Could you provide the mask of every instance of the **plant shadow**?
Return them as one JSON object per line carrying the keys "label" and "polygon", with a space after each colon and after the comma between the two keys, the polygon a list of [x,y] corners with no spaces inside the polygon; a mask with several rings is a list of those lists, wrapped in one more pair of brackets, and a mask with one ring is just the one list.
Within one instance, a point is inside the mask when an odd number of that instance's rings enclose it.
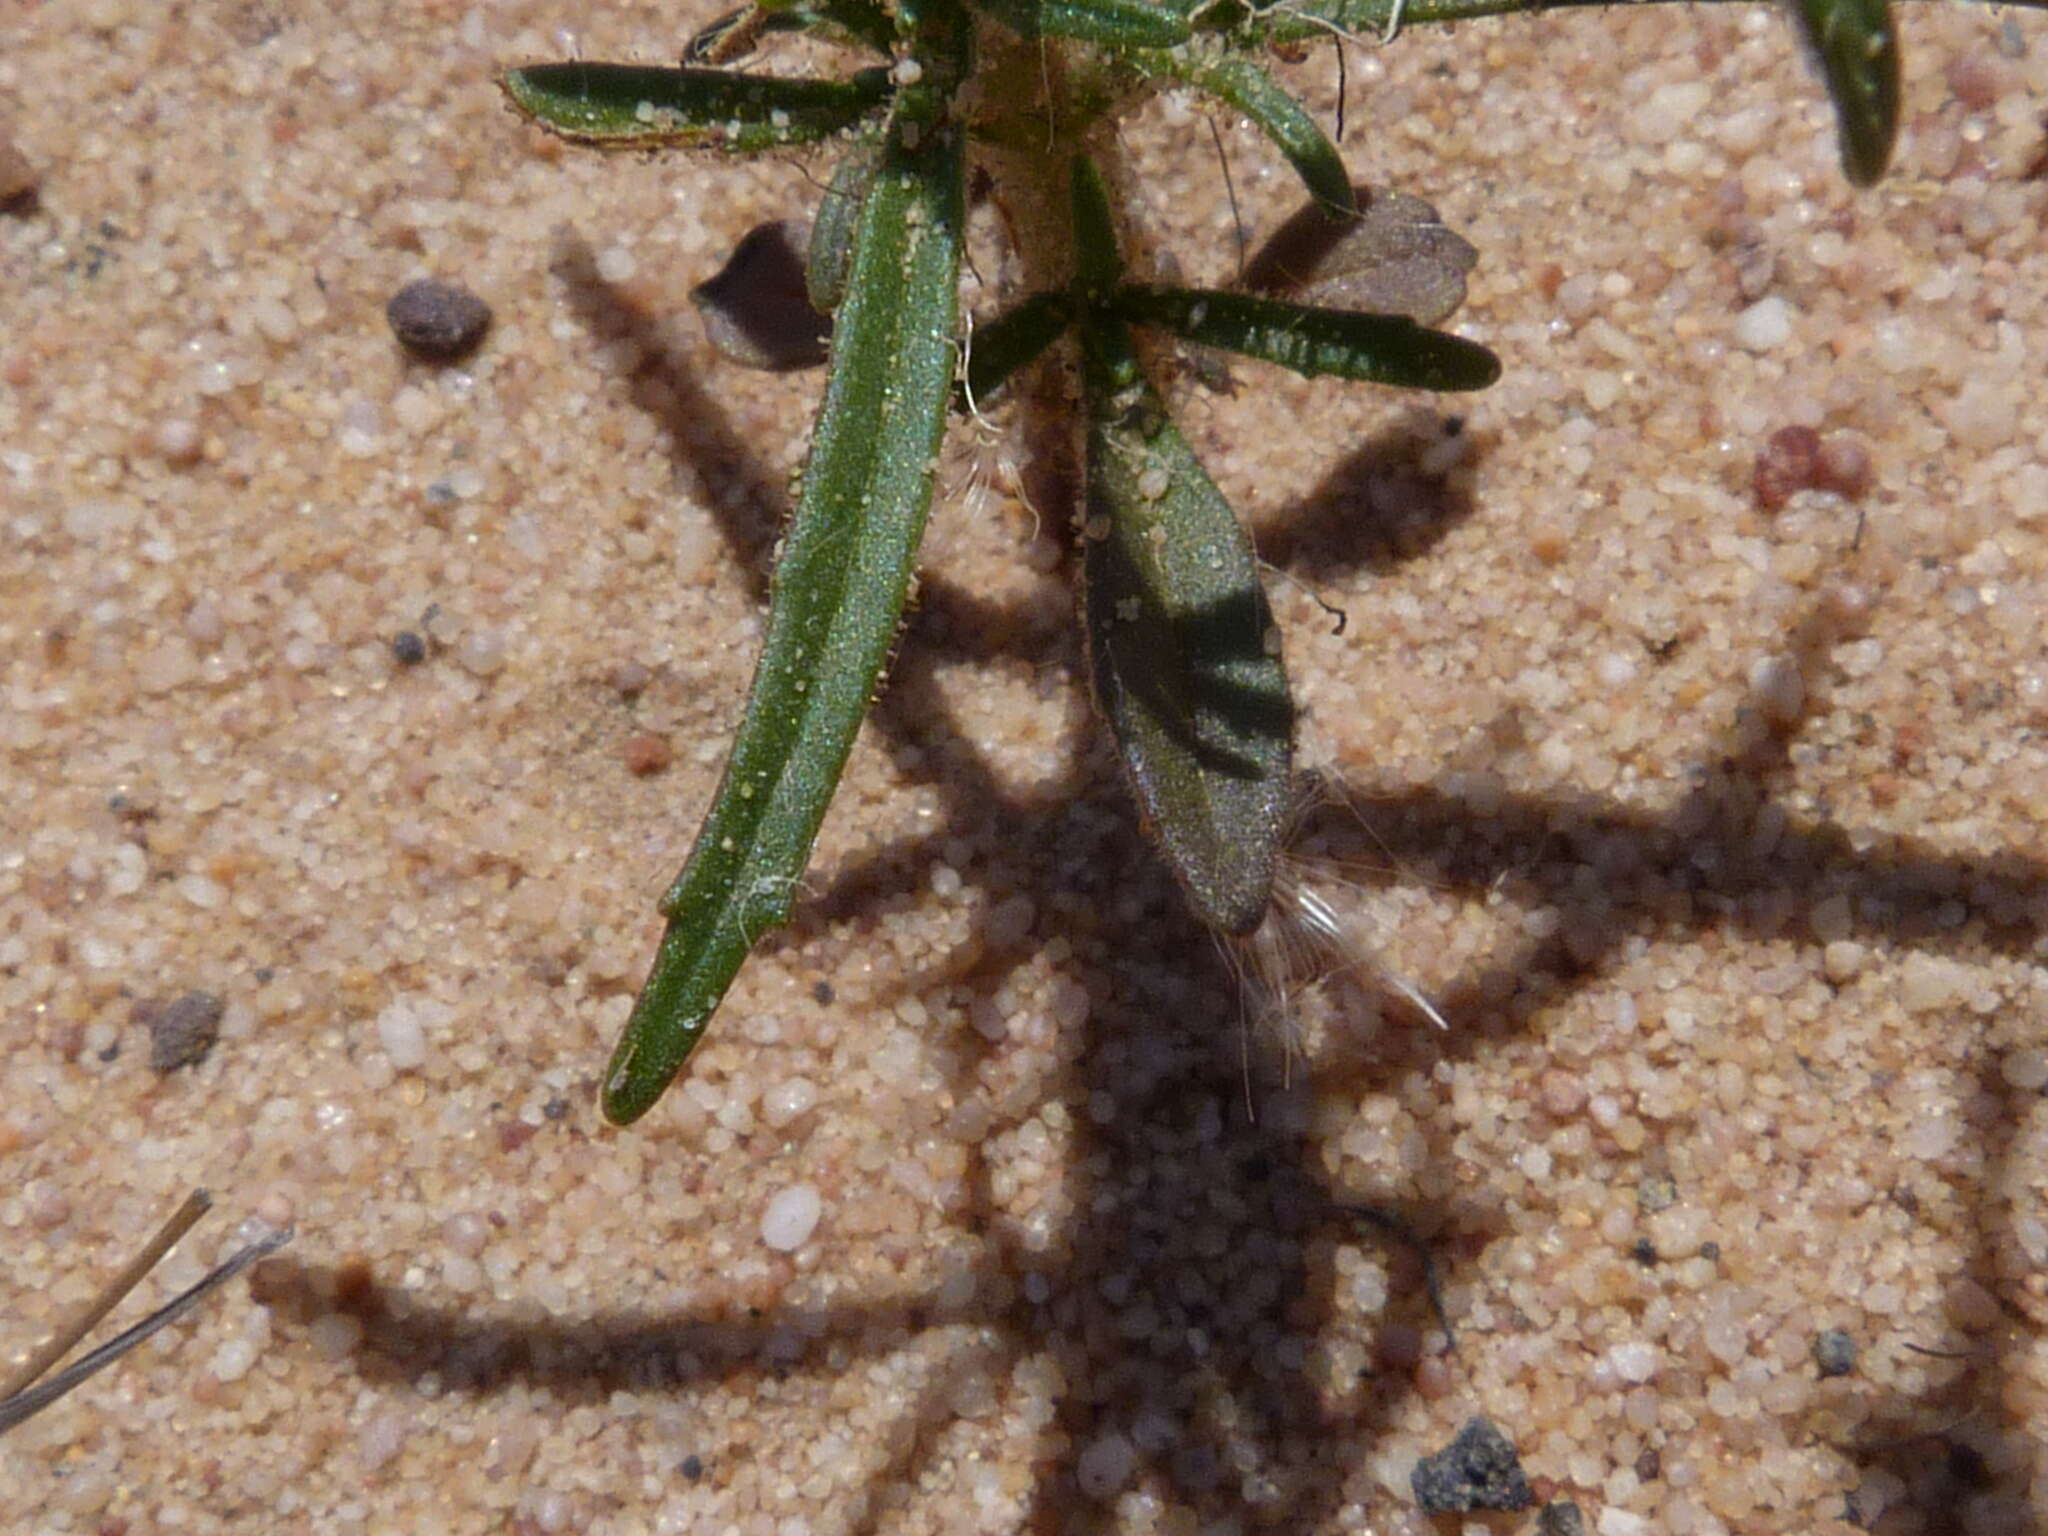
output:
{"label": "plant shadow", "polygon": [[[1004,1369],[1046,1353],[1057,1367],[1054,1417],[1067,1449],[1036,1472],[1024,1528],[1091,1533],[1119,1524],[1112,1493],[1127,1482],[1192,1517],[1303,1531],[1329,1526],[1346,1503],[1387,1499],[1367,1470],[1372,1448],[1424,1378],[1432,1316],[1419,1269],[1397,1244],[1385,1310],[1367,1316],[1342,1284],[1340,1249],[1384,1237],[1355,1211],[1366,1195],[1333,1184],[1275,1044],[1242,1030],[1234,974],[1131,828],[1101,742],[1053,783],[1016,792],[957,726],[938,669],[963,655],[1072,666],[1071,642],[1020,629],[973,595],[942,585],[927,602],[872,718],[881,745],[941,798],[937,823],[831,870],[774,943],[793,946],[919,892],[940,850],[972,882],[976,851],[1004,847],[1045,872],[1032,944],[1065,940],[1088,994],[1049,1091],[1070,1128],[1057,1224],[1032,1230],[1006,1212],[987,1161],[971,1158],[964,1225],[983,1239],[967,1312]],[[1383,1085],[1486,1050],[1526,1030],[1617,967],[1632,948],[1719,931],[1744,940],[1786,937],[1796,913],[1841,897],[1858,937],[1898,949],[1949,951],[1957,929],[1928,915],[1942,903],[1964,902],[1992,954],[2031,955],[2048,933],[2048,864],[2015,854],[1972,858],[1911,837],[1867,839],[1782,801],[1798,721],[1774,730],[1747,700],[1671,809],[1647,810],[1591,795],[1474,794],[1434,784],[1377,796],[1365,785],[1336,785],[1339,795],[1370,806],[1371,834],[1323,829],[1328,850],[1358,864],[1373,856],[1453,893],[1503,889],[1556,918],[1543,935],[1508,938],[1433,995],[1448,1031],[1366,1027],[1314,1071],[1323,1091]],[[287,1322],[339,1308],[362,1323],[361,1367],[370,1377],[407,1384],[432,1371],[446,1390],[484,1395],[523,1382],[572,1400],[829,1371],[960,1312],[939,1297],[882,1297],[797,1316],[604,1312],[579,1320],[418,1307],[376,1277],[275,1258],[262,1270],[261,1293]],[[2032,1453],[2000,1407],[2023,1331],[2008,1319],[1994,1330],[1976,1301],[1950,1306],[1970,1353],[1926,1394],[1865,1402],[1851,1433],[1816,1410],[1812,1435],[1938,1523]],[[598,332],[641,341],[634,399],[663,418],[698,476],[725,484],[710,502],[737,557],[753,569],[781,498],[680,356],[571,249],[561,265],[577,309]],[[1312,572],[1409,558],[1472,508],[1456,487],[1408,498],[1385,536],[1365,539],[1343,509],[1377,478],[1414,468],[1419,439],[1401,431],[1350,456],[1269,545]],[[1423,1240],[1455,1277],[1509,1227],[1506,1214],[1484,1198],[1372,1194],[1377,1213]],[[876,1530],[891,1486],[914,1485],[948,1411],[941,1384],[847,1515],[849,1530]],[[2001,1218],[1991,1209],[2022,1108],[2006,1101],[1970,1216],[1979,1247],[1967,1268],[1995,1296]],[[1841,616],[1819,609],[1797,624],[1787,646],[1812,685],[1804,718],[1824,707],[1827,648],[1843,635]],[[1352,1005],[1372,1018],[1409,1016],[1404,1001],[1368,983]],[[2009,1097],[1988,1052],[1978,1052],[1979,1092]],[[1449,1167],[1455,1151],[1431,1133],[1420,1166]],[[1029,947],[982,962],[997,970],[1023,963]],[[981,1059],[957,1066],[963,1094]]]}

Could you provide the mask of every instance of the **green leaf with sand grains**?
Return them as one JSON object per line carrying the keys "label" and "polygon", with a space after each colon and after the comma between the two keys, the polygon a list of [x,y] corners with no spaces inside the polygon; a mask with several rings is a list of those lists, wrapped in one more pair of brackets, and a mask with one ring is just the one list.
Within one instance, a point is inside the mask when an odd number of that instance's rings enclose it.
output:
{"label": "green leaf with sand grains", "polygon": [[694,67],[671,68],[595,62],[564,62],[507,70],[499,82],[516,109],[548,130],[573,141],[611,150],[674,146],[719,148],[742,153],[811,143],[844,130],[883,105],[889,96],[890,72],[881,68],[864,69],[845,81],[776,78]]}
{"label": "green leaf with sand grains", "polygon": [[688,861],[660,905],[669,925],[605,1077],[601,1107],[614,1123],[629,1124],[654,1103],[686,1060],[749,950],[764,931],[787,920],[790,902],[899,625],[927,512],[955,368],[956,288],[964,212],[961,132],[898,118],[856,223],[846,295],[836,316],[828,382],[801,491],[775,572],[767,633],[748,706],[713,804]]}
{"label": "green leaf with sand grains", "polygon": [[[1226,933],[1246,934],[1264,920],[1290,788],[1293,714],[1274,626],[1251,545],[1234,511],[1195,457],[1144,374],[1126,327],[1108,307],[1095,307],[1080,324],[1088,433],[1083,548],[1084,615],[1096,700],[1114,732],[1130,783],[1157,842],[1202,919]],[[1116,262],[1102,247],[1108,227],[1099,178],[1085,160],[1074,167],[1075,220],[1085,283],[1113,281]]]}
{"label": "green leaf with sand grains", "polygon": [[1166,329],[1185,340],[1278,364],[1309,378],[1326,375],[1393,386],[1452,392],[1484,389],[1499,379],[1500,361],[1488,348],[1467,339],[1424,327],[1402,315],[1375,315],[1297,305],[1280,300],[1224,292],[1132,286],[1118,290],[1111,307],[1127,322]]}

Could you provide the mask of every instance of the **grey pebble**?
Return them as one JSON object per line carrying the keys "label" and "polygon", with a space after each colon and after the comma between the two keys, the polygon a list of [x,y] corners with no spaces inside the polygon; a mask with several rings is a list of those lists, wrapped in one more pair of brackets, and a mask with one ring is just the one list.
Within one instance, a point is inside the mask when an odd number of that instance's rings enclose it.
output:
{"label": "grey pebble", "polygon": [[1419,1461],[1411,1477],[1411,1488],[1422,1511],[1432,1514],[1484,1509],[1511,1511],[1526,1509],[1535,1499],[1512,1443],[1490,1420],[1477,1415],[1467,1421],[1447,1448]]}
{"label": "grey pebble", "polygon": [[413,355],[432,361],[452,361],[472,350],[481,340],[492,320],[492,310],[483,300],[463,286],[424,277],[406,284],[386,303],[386,317],[395,338]]}
{"label": "grey pebble", "polygon": [[195,990],[170,1001],[152,1001],[139,1004],[134,1012],[150,1034],[150,1067],[160,1076],[204,1060],[217,1039],[224,1008],[221,999],[208,992]]}
{"label": "grey pebble", "polygon": [[1536,1536],[1585,1536],[1587,1528],[1584,1517],[1576,1503],[1568,1500],[1558,1500],[1547,1505],[1540,1513],[1536,1527]]}
{"label": "grey pebble", "polygon": [[755,226],[740,242],[723,268],[690,292],[712,344],[726,359],[749,368],[771,371],[792,371],[817,366],[827,360],[831,319],[813,309],[808,296],[802,250],[806,240],[806,228],[797,221],[772,221]]}
{"label": "grey pebble", "polygon": [[1812,1345],[1812,1354],[1820,1376],[1824,1378],[1846,1375],[1855,1368],[1858,1350],[1854,1339],[1842,1329],[1828,1329],[1815,1336]]}

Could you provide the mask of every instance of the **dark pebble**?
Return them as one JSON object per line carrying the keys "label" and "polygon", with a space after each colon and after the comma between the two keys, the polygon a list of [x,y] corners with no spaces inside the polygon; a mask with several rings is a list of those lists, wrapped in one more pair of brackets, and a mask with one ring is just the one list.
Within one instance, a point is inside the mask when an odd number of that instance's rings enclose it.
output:
{"label": "dark pebble", "polygon": [[392,656],[397,663],[404,666],[418,665],[426,659],[427,647],[424,639],[417,631],[403,630],[394,635],[391,642]]}
{"label": "dark pebble", "polygon": [[1792,425],[1773,432],[1757,456],[1752,476],[1752,491],[1757,505],[1765,511],[1774,511],[1784,506],[1796,492],[1814,487],[1820,483],[1821,438],[1813,428]]}
{"label": "dark pebble", "polygon": [[34,168],[10,138],[0,137],[0,211],[24,216],[34,212],[38,204],[39,178]]}
{"label": "dark pebble", "polygon": [[430,361],[447,362],[463,356],[478,344],[491,323],[492,311],[484,301],[462,286],[431,279],[418,279],[403,286],[386,304],[386,318],[395,337],[410,353]]}
{"label": "dark pebble", "polygon": [[145,1002],[135,1012],[150,1034],[150,1067],[160,1075],[203,1062],[217,1039],[224,1006],[218,997],[203,991],[193,991],[171,1001]]}
{"label": "dark pebble", "polygon": [[1812,1354],[1821,1377],[1825,1378],[1846,1375],[1854,1369],[1857,1357],[1857,1347],[1853,1338],[1841,1329],[1828,1329],[1816,1335],[1812,1344]]}
{"label": "dark pebble", "polygon": [[1559,1500],[1546,1505],[1540,1514],[1536,1528],[1536,1536],[1584,1536],[1587,1529],[1583,1514],[1573,1501]]}
{"label": "dark pebble", "polygon": [[1431,1514],[1469,1511],[1477,1509],[1520,1511],[1535,1500],[1512,1443],[1485,1417],[1474,1417],[1466,1422],[1450,1445],[1435,1455],[1421,1459],[1411,1477],[1411,1488],[1422,1511]]}
{"label": "dark pebble", "polygon": [[699,1480],[704,1474],[704,1465],[701,1457],[695,1454],[685,1456],[680,1465],[680,1470],[684,1478],[692,1482]]}
{"label": "dark pebble", "polygon": [[773,371],[791,371],[817,366],[827,360],[831,321],[810,306],[801,249],[807,238],[803,225],[788,220],[759,224],[743,238],[721,271],[691,291],[712,345],[726,358],[745,367]]}

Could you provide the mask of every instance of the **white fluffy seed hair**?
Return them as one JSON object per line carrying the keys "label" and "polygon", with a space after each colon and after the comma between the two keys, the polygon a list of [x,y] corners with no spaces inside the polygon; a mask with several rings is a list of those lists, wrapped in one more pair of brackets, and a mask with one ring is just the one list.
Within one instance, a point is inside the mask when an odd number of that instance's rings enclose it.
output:
{"label": "white fluffy seed hair", "polygon": [[1361,884],[1336,861],[1296,852],[1310,818],[1331,808],[1364,824],[1362,814],[1323,775],[1304,771],[1297,776],[1267,914],[1253,933],[1221,942],[1239,983],[1247,1026],[1271,1030],[1285,1043],[1290,1064],[1299,1051],[1303,1012],[1331,981],[1345,975],[1366,986],[1376,983],[1399,995],[1442,1030],[1448,1023],[1418,986],[1381,963],[1371,934],[1372,920],[1363,908]]}

